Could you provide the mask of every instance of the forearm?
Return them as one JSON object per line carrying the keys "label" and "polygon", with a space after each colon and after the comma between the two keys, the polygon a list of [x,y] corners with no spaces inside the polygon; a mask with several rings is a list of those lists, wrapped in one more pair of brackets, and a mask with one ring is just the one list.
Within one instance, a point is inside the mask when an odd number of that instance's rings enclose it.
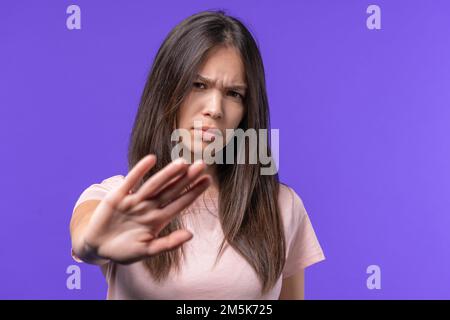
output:
{"label": "forearm", "polygon": [[73,253],[75,257],[81,260],[86,263],[100,265],[107,263],[109,260],[105,259],[101,257],[97,254],[97,250],[93,248],[87,244],[84,237],[86,228],[95,209],[100,201],[92,200],[80,204],[75,210],[72,217],[70,225],[71,236]]}

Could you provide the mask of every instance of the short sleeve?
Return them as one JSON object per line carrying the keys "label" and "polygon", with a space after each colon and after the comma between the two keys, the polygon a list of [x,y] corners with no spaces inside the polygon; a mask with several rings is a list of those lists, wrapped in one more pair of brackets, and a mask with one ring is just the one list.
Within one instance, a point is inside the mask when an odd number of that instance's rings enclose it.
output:
{"label": "short sleeve", "polygon": [[90,200],[101,200],[105,197],[107,193],[115,188],[120,185],[124,178],[125,177],[121,175],[118,175],[105,179],[100,183],[96,183],[91,185],[82,192],[75,204],[72,211],[73,212],[78,205],[85,201]]}
{"label": "short sleeve", "polygon": [[289,234],[287,236],[288,241],[287,246],[287,254],[286,263],[283,272],[283,278],[289,277],[297,273],[297,272],[325,259],[324,253],[318,240],[310,219],[301,199],[292,189],[290,189],[292,196],[292,209],[291,223],[287,230]]}
{"label": "short sleeve", "polygon": [[[124,178],[125,177],[121,175],[117,175],[109,178],[105,179],[100,183],[96,183],[91,185],[82,192],[75,204],[73,208],[72,213],[73,213],[78,205],[85,201],[90,200],[101,200],[105,197],[107,193],[115,188],[120,185]],[[77,257],[74,253],[73,249],[71,249],[71,255],[73,259],[77,262],[82,263],[83,261]]]}

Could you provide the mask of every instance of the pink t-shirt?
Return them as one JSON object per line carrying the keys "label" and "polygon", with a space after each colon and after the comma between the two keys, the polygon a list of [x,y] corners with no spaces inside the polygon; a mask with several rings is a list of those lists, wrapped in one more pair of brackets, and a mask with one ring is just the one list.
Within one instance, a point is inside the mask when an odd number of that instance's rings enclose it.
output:
{"label": "pink t-shirt", "polygon": [[[128,265],[123,265],[111,262],[100,266],[108,284],[107,299],[210,299],[221,300],[278,299],[281,291],[282,279],[293,275],[300,270],[325,259],[324,255],[302,201],[294,190],[280,183],[279,203],[283,220],[287,247],[285,267],[275,286],[265,295],[261,295],[261,284],[254,270],[247,261],[234,250],[231,246],[227,246],[218,263],[214,266],[215,259],[223,237],[223,233],[217,214],[217,200],[212,197],[206,197],[204,192],[190,207],[190,212],[182,215],[187,229],[193,233],[193,238],[184,244],[185,248],[185,257],[182,261],[180,273],[172,272],[167,279],[160,283],[154,281],[142,262],[138,262]],[[80,196],[74,207],[84,201],[96,199],[100,200],[111,190],[121,184],[125,176],[116,175],[88,187]],[[82,261],[73,256],[78,263]]]}

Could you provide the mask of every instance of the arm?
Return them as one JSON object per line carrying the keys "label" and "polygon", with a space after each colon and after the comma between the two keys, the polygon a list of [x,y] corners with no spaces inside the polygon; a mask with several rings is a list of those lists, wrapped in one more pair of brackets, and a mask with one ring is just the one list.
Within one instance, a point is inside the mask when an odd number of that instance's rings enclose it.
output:
{"label": "arm", "polygon": [[296,274],[290,277],[286,278],[282,280],[282,286],[280,295],[279,300],[304,300],[304,268]]}
{"label": "arm", "polygon": [[85,246],[83,237],[84,231],[94,211],[100,202],[100,200],[87,200],[78,205],[75,209],[71,219],[70,226],[70,230],[73,250],[76,257],[87,263],[102,265],[108,262],[108,260],[102,259],[95,256],[91,250]]}
{"label": "arm", "polygon": [[132,192],[149,170],[154,167],[157,158],[153,155],[147,155],[138,162],[130,171],[120,185],[109,190],[100,201],[92,199],[81,202],[74,210],[71,222],[72,255],[88,263],[100,265],[104,265],[110,261],[117,263],[130,264],[166,251],[175,249],[192,238],[193,234],[185,229],[178,229],[165,236],[158,236],[164,227],[177,215],[181,213],[202,193],[208,188],[211,182],[211,177],[204,173],[207,165],[203,162],[197,162],[191,165],[181,159],[173,161],[151,176],[139,189]]}

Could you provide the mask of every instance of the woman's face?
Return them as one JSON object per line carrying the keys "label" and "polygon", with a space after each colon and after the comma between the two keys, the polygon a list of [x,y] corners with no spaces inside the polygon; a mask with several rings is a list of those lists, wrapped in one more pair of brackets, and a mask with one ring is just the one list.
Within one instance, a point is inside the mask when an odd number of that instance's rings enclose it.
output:
{"label": "woman's face", "polygon": [[239,53],[234,47],[224,46],[219,46],[211,50],[201,67],[189,93],[178,111],[177,118],[177,128],[182,129],[187,129],[191,134],[191,144],[186,146],[193,153],[201,153],[208,144],[217,139],[222,139],[221,143],[224,145],[228,142],[230,137],[226,135],[226,129],[236,129],[243,118],[245,110],[244,103],[244,98],[246,94],[246,83],[244,66]]}

